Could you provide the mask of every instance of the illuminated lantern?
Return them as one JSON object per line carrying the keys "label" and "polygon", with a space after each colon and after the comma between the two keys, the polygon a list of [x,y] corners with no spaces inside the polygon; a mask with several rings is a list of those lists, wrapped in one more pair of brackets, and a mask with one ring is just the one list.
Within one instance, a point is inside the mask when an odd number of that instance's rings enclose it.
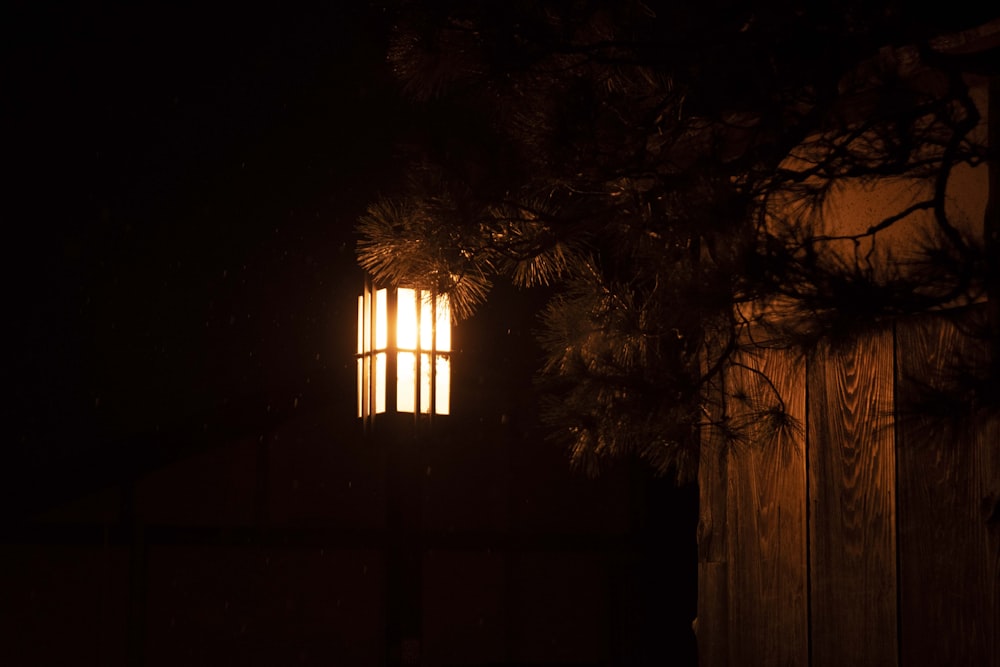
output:
{"label": "illuminated lantern", "polygon": [[450,409],[450,359],[451,345],[450,310],[447,296],[416,288],[376,288],[367,280],[364,292],[358,299],[357,389],[358,393],[358,416],[368,421],[382,413],[406,413],[434,415],[447,415]]}

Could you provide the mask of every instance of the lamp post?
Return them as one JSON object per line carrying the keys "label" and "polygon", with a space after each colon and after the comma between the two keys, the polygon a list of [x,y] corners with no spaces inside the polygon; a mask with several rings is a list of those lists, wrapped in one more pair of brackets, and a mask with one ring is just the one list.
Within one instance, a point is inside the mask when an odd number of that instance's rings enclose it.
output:
{"label": "lamp post", "polygon": [[420,665],[422,563],[421,524],[422,495],[418,448],[405,445],[416,440],[420,430],[415,422],[429,422],[437,416],[449,414],[451,407],[451,316],[447,297],[419,287],[379,287],[368,278],[358,300],[357,383],[357,415],[370,439],[383,447],[386,455],[386,580],[385,599],[386,663],[390,665]]}
{"label": "lamp post", "polygon": [[450,410],[450,359],[451,343],[450,310],[447,296],[416,287],[378,288],[367,279],[364,290],[358,299],[358,322],[357,369],[358,417],[363,418],[367,430],[373,426],[376,415],[384,413],[411,413],[415,415],[447,415]]}

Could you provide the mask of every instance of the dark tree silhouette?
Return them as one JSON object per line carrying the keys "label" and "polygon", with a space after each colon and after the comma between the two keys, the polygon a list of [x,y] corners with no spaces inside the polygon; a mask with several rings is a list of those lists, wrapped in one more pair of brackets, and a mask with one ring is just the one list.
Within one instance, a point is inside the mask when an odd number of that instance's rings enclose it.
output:
{"label": "dark tree silhouette", "polygon": [[[456,317],[470,316],[498,277],[522,286],[549,285],[556,294],[541,315],[540,339],[548,358],[538,374],[546,419],[576,461],[593,472],[605,458],[634,454],[685,479],[695,470],[699,433],[710,424],[739,439],[739,425],[706,417],[705,388],[747,340],[749,329],[806,348],[824,337],[847,336],[893,317],[974,303],[985,297],[993,260],[983,247],[982,220],[969,222],[948,201],[956,171],[991,161],[973,76],[997,74],[1000,49],[966,49],[971,40],[996,37],[993,9],[931,13],[894,3],[841,2],[679,3],[626,1],[481,2],[402,3],[388,56],[402,88],[432,128],[412,150],[412,177],[403,191],[374,203],[358,223],[360,264],[379,281],[394,284],[432,281],[435,288],[450,295]],[[900,193],[863,228],[829,224],[831,207],[846,189],[868,190],[892,182]],[[793,428],[777,397],[754,408],[758,423]],[[898,233],[917,238],[906,258],[894,257],[888,240]]]}

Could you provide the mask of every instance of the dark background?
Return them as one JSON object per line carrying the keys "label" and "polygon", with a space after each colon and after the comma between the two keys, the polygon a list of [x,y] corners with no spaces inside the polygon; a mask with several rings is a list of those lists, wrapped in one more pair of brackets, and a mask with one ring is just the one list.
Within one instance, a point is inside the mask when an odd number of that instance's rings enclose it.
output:
{"label": "dark background", "polygon": [[308,375],[328,375],[342,352],[333,337],[348,314],[339,312],[337,285],[353,270],[352,224],[368,199],[396,177],[392,148],[404,121],[381,59],[384,28],[379,10],[358,4],[297,16],[264,7],[234,12],[174,9],[166,5],[137,9],[84,6],[49,8],[25,2],[21,12],[7,12],[6,128],[15,149],[5,157],[20,208],[7,226],[15,241],[7,244],[11,323],[16,343],[15,374],[26,383],[15,392],[20,420],[16,441],[37,440],[41,432],[131,431],[214,408],[220,399],[283,390]]}
{"label": "dark background", "polygon": [[[354,322],[362,275],[354,261],[352,227],[369,200],[394,188],[404,172],[398,146],[419,136],[419,113],[397,98],[383,58],[389,14],[376,4],[360,2],[301,13],[253,2],[237,10],[22,2],[3,9],[2,135],[5,179],[4,254],[7,431],[0,470],[3,573],[0,586],[6,664],[97,664],[304,663],[373,664],[384,657],[385,572],[385,456],[362,436],[354,414]],[[423,509],[422,642],[427,664],[692,664],[693,656],[695,495],[626,462],[594,481],[570,471],[564,454],[545,443],[533,426],[530,376],[539,358],[531,334],[542,294],[500,289],[485,309],[456,329],[455,419],[409,461]]]}

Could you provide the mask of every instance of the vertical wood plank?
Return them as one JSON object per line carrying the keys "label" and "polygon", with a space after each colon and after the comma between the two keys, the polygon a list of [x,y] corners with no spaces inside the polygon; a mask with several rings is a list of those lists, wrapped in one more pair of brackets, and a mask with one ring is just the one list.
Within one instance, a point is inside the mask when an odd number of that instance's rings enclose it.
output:
{"label": "vertical wood plank", "polygon": [[[728,542],[727,523],[727,443],[718,425],[722,422],[725,410],[724,375],[720,373],[711,380],[704,396],[704,406],[709,425],[701,434],[698,476],[699,498],[699,520],[697,532],[698,550],[698,608],[694,626],[700,667],[728,667],[729,645],[727,547]],[[706,346],[710,354],[718,354],[718,346],[712,341]],[[702,372],[707,372],[710,361],[707,357],[702,357]]]}
{"label": "vertical wood plank", "polygon": [[[695,628],[698,648],[698,660],[700,667],[728,667],[728,611],[727,536],[727,446],[718,429],[710,427],[704,431],[699,458],[698,484],[699,488],[698,559],[698,608]],[[712,387],[706,404],[709,420],[714,422],[722,418],[722,387]]]}
{"label": "vertical wood plank", "polygon": [[987,353],[986,342],[976,343],[943,318],[929,318],[898,325],[897,361],[899,394],[902,400],[898,430],[899,548],[902,660],[903,666],[944,665],[976,665],[1000,667],[1000,517],[995,514],[1000,496],[1000,421],[996,417],[976,419],[973,414],[937,415],[918,412],[920,395],[928,389],[948,391],[949,373],[957,360],[972,360]]}
{"label": "vertical wood plank", "polygon": [[[729,622],[730,666],[808,665],[808,642],[805,501],[805,451],[802,426],[805,416],[805,370],[801,358],[789,351],[777,349],[759,349],[741,354],[728,372],[729,415],[736,424],[745,428],[749,439],[729,446],[727,508],[728,528]],[[768,412],[784,403],[784,410],[794,418],[800,428],[775,429]]]}
{"label": "vertical wood plank", "polygon": [[897,665],[897,645],[894,461],[894,434],[892,428],[893,361],[891,331],[868,334],[862,340],[834,348],[826,345],[817,350],[808,371],[809,413],[808,438],[810,501],[809,531],[810,552],[812,667],[840,667],[844,665],[875,665],[886,667]]}

